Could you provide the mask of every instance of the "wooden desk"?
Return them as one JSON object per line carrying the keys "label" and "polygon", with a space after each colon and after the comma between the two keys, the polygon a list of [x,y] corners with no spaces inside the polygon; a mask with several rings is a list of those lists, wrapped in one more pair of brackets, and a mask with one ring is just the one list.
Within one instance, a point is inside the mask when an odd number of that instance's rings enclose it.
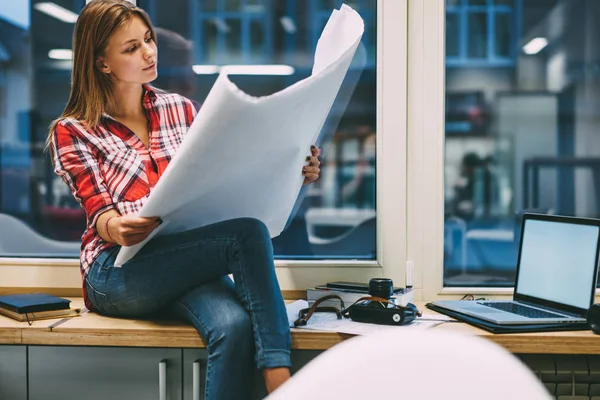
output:
{"label": "wooden desk", "polygon": [[[32,326],[0,316],[0,344],[92,346],[154,347],[177,348],[202,348],[206,345],[192,326],[173,321],[134,320],[103,317],[95,313],[86,313],[81,316],[64,320],[58,326],[52,327],[58,320],[35,321]],[[589,331],[553,332],[514,334],[492,334],[466,324],[453,322],[442,324],[430,329],[458,332],[484,337],[497,343],[514,353],[547,354],[600,354],[600,337]],[[353,336],[345,334],[292,329],[292,348],[299,350],[325,350]],[[424,310],[425,315],[433,317],[438,314],[425,308],[421,302],[418,306]],[[73,299],[72,307],[82,306],[82,299]]]}

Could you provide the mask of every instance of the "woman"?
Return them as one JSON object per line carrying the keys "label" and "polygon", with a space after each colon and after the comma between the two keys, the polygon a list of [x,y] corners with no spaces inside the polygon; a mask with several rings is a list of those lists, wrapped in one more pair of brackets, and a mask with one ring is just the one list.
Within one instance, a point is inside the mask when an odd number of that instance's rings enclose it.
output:
{"label": "woman", "polygon": [[[162,93],[147,85],[157,77],[157,54],[155,32],[146,13],[124,0],[93,0],[82,11],[76,23],[73,42],[74,60],[70,98],[61,117],[51,125],[48,140],[56,172],[67,184],[86,212],[87,228],[83,236],[81,259],[84,298],[87,307],[104,315],[135,318],[168,311],[191,322],[207,343],[209,353],[206,384],[206,399],[243,399],[251,394],[253,361],[262,372],[267,389],[270,393],[289,378],[291,343],[285,307],[275,274],[270,237],[264,223],[250,218],[235,219],[188,231],[153,239],[121,268],[114,268],[114,261],[120,247],[142,242],[161,222],[159,218],[141,218],[133,216],[139,211],[176,151],[196,114],[193,102],[179,95]],[[309,164],[303,171],[306,184],[316,180],[319,174],[318,149],[313,146]],[[227,277],[233,273],[235,284]]]}

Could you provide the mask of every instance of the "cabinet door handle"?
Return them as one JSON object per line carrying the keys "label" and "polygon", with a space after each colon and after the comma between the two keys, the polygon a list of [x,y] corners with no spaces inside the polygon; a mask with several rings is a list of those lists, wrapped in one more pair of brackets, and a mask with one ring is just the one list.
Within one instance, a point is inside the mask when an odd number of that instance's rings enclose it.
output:
{"label": "cabinet door handle", "polygon": [[193,400],[201,400],[201,364],[199,360],[197,360],[193,362],[193,371],[192,380],[193,378],[192,387],[192,395]]}
{"label": "cabinet door handle", "polygon": [[166,360],[163,360],[159,362],[159,400],[167,400],[167,393],[166,370],[167,364]]}

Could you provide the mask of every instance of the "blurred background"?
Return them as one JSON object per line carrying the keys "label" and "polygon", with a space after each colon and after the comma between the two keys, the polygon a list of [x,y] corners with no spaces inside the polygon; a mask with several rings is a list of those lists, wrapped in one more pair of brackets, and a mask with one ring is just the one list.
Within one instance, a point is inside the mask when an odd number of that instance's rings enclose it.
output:
{"label": "blurred background", "polygon": [[[599,218],[600,162],[600,0],[446,0],[446,60],[444,286],[513,286],[522,212],[528,211]],[[54,177],[47,154],[41,152],[49,123],[61,113],[69,95],[71,35],[77,15],[85,0],[25,1],[0,0],[0,256],[77,256],[86,217],[62,181]],[[342,3],[337,0],[138,0],[158,28],[159,72],[158,87],[182,94],[202,104],[222,66],[234,65],[232,80],[251,95],[268,95],[310,75],[315,46],[331,10]],[[375,173],[376,95],[376,0],[352,0],[347,3],[359,12],[367,24],[363,41],[364,61],[350,71],[322,134],[322,177],[304,190],[284,233],[273,241],[278,258],[305,259],[337,258],[374,259],[376,246]]]}
{"label": "blurred background", "polygon": [[[85,214],[64,183],[53,172],[48,155],[42,151],[50,122],[61,114],[69,95],[72,57],[71,44],[74,23],[86,0],[0,0],[0,257],[78,257],[81,237],[86,225]],[[310,76],[317,40],[333,9],[343,4],[337,0],[137,0],[137,5],[147,11],[157,29],[159,78],[152,84],[163,89],[181,94],[202,104],[222,67],[229,66],[233,81],[243,90],[254,96],[268,95]],[[277,258],[296,259],[375,259],[376,239],[375,187],[376,53],[376,0],[353,0],[346,2],[361,14],[365,22],[365,32],[359,54],[362,58],[356,61],[348,74],[323,130],[319,145],[322,149],[321,179],[303,190],[285,231],[273,241]]]}
{"label": "blurred background", "polygon": [[446,76],[444,286],[513,286],[520,232],[520,216],[526,211],[599,218],[600,184],[600,0],[446,0]]}

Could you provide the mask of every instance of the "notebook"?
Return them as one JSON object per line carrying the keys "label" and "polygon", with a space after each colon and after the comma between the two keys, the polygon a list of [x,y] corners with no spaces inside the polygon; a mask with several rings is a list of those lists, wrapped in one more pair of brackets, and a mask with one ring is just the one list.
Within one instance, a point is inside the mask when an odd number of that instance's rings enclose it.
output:
{"label": "notebook", "polygon": [[82,311],[80,308],[72,308],[57,310],[43,311],[37,312],[19,313],[12,311],[10,311],[0,307],[0,314],[11,318],[21,322],[30,322],[40,320],[62,318],[68,318],[77,316],[81,315]]}
{"label": "notebook", "polygon": [[0,308],[17,313],[28,313],[46,311],[68,309],[70,305],[70,300],[47,294],[41,293],[35,293],[31,294],[20,294],[0,296]]}
{"label": "notebook", "polygon": [[561,323],[584,323],[587,311],[593,302],[597,280],[600,243],[600,220],[583,218],[543,215],[539,214],[524,214],[522,223],[513,300],[497,301],[436,300],[430,303],[437,307],[498,324],[538,324]]}

